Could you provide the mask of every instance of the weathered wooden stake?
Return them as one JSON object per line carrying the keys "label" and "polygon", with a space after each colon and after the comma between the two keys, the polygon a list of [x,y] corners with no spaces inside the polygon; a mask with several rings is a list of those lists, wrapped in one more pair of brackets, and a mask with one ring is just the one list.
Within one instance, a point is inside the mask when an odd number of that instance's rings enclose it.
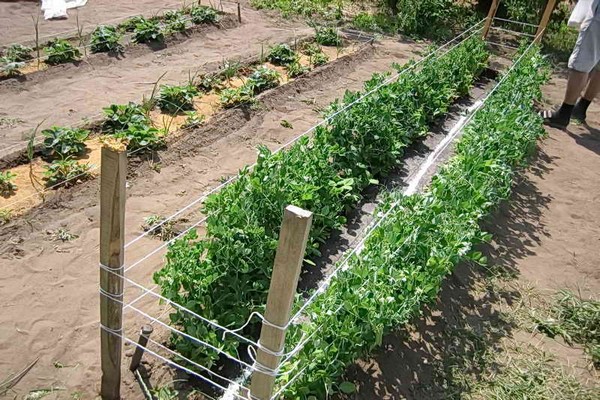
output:
{"label": "weathered wooden stake", "polygon": [[497,11],[499,4],[499,0],[493,0],[488,13],[485,24],[482,34],[483,39],[486,39],[488,35]]}
{"label": "weathered wooden stake", "polygon": [[537,30],[536,35],[535,42],[540,43],[544,34],[556,4],[556,0],[549,0],[547,4],[543,15]]}
{"label": "weathered wooden stake", "polygon": [[141,362],[142,357],[149,340],[149,338],[153,331],[152,325],[144,325],[141,330],[140,337],[139,335],[138,345],[135,349],[131,361],[130,365],[130,369],[133,373],[137,370]]}
{"label": "weathered wooden stake", "polygon": [[122,340],[120,336],[122,331],[123,293],[124,230],[127,156],[125,148],[114,148],[106,144],[101,151],[100,247],[100,285],[101,289],[100,302],[101,343],[101,367],[102,371],[101,390],[101,396],[103,400],[120,400]]}
{"label": "weathered wooden stake", "polygon": [[242,22],[241,10],[241,6],[240,2],[237,2],[237,7],[238,21],[241,25]]}
{"label": "weathered wooden stake", "polygon": [[[284,349],[286,330],[274,327],[277,326],[281,327],[288,324],[306,248],[308,237],[312,222],[312,213],[294,206],[289,206],[285,209],[267,301],[266,309],[264,317],[268,323],[263,323],[260,339],[260,344],[273,353],[279,353]],[[251,396],[261,400],[267,400],[271,398],[275,380],[275,376],[256,371],[252,375],[251,390]],[[281,357],[259,349],[257,353],[257,363],[274,371],[278,368]]]}

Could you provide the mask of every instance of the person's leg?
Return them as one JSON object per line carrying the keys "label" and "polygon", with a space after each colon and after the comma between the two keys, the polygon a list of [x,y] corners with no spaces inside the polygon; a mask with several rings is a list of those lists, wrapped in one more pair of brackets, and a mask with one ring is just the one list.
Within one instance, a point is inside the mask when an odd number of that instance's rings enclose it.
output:
{"label": "person's leg", "polygon": [[[542,114],[546,123],[552,126],[563,128],[569,124],[576,103],[582,92],[585,88],[592,71],[600,63],[600,20],[596,19],[590,19],[583,24],[574,49],[569,61],[569,76],[564,101],[558,110],[554,111],[546,111]],[[593,76],[595,84],[591,86],[592,92],[595,88],[596,82],[599,78]]]}
{"label": "person's leg", "polygon": [[573,118],[582,122],[585,122],[588,107],[600,92],[600,71],[598,67],[588,75],[590,76],[587,87],[583,95],[576,104],[573,110],[572,117]]}

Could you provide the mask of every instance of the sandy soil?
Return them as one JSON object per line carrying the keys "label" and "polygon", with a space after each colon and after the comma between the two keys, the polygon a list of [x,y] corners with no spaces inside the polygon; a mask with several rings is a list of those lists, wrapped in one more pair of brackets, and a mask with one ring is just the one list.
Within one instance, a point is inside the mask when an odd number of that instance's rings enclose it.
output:
{"label": "sandy soil", "polygon": [[181,0],[125,0],[116,2],[111,0],[89,0],[84,7],[69,10],[69,19],[44,21],[40,1],[9,1],[0,2],[0,48],[14,43],[30,42],[35,40],[34,24],[32,18],[39,16],[39,34],[41,40],[47,40],[55,36],[68,37],[77,33],[78,28],[77,21],[78,16],[80,27],[84,27],[84,32],[92,31],[98,24],[115,24],[131,16],[140,15],[151,16],[169,9],[179,8],[185,3]]}
{"label": "sandy soil", "polygon": [[[0,371],[18,371],[37,356],[41,360],[16,388],[20,394],[34,388],[54,385],[67,388],[56,396],[63,398],[80,391],[87,399],[96,391],[99,377],[98,356],[97,247],[98,229],[97,182],[90,182],[75,190],[59,194],[42,209],[29,215],[26,221],[16,221],[2,228],[0,271],[0,300],[4,311],[0,317],[0,353]],[[422,48],[416,45],[386,41],[351,57],[340,60],[306,78],[301,78],[262,97],[262,107],[250,110],[238,109],[225,111],[222,116],[187,136],[159,155],[160,173],[155,172],[144,162],[129,179],[126,229],[128,241],[140,234],[143,219],[151,214],[167,215],[189,203],[210,187],[216,186],[221,177],[235,174],[238,169],[256,160],[256,145],[261,144],[276,148],[307,129],[320,119],[318,110],[348,89],[359,89],[373,72],[387,70],[392,62],[402,62],[414,56],[414,51]],[[152,272],[161,265],[161,252],[128,275],[142,284],[150,285]],[[128,266],[160,244],[155,239],[143,239],[128,249],[126,259]],[[66,243],[52,241],[50,233],[62,226],[66,227],[80,238]],[[128,325],[126,332],[135,338],[138,325]],[[292,129],[281,127],[284,118],[292,124]],[[56,369],[55,360],[68,367]]]}
{"label": "sandy soil", "polygon": [[[242,59],[256,56],[270,43],[289,41],[313,31],[302,24],[290,22],[281,23],[254,10],[244,8],[244,24],[232,29],[210,29],[195,37],[154,52],[125,55],[123,59],[107,59],[100,65],[82,63],[78,66],[67,65],[54,68],[50,71],[42,72],[39,78],[29,79],[23,82],[7,81],[0,83],[0,96],[3,100],[0,109],[0,116],[21,122],[12,125],[0,126],[0,158],[25,146],[24,139],[43,120],[42,128],[54,125],[72,125],[99,117],[103,107],[116,103],[139,101],[144,95],[149,96],[156,81],[165,73],[161,83],[178,83],[186,81],[191,74],[215,70],[224,59],[231,58]],[[225,6],[225,11],[231,11]]]}
{"label": "sandy soil", "polygon": [[[518,276],[513,286],[532,288],[549,299],[557,290],[568,289],[585,297],[597,296],[600,291],[600,276],[598,247],[600,238],[600,174],[600,125],[599,106],[595,103],[590,108],[588,119],[589,126],[571,125],[567,131],[547,128],[549,137],[540,143],[538,154],[530,168],[518,180],[512,197],[484,227],[496,236],[494,242],[483,250],[492,264]],[[532,334],[506,320],[501,313],[509,306],[520,301],[524,294],[514,290],[496,290],[487,288],[489,277],[482,269],[462,265],[444,284],[438,301],[411,327],[385,338],[382,348],[374,357],[359,362],[348,371],[347,380],[358,382],[359,392],[352,399],[446,399],[450,392],[449,382],[457,383],[451,368],[471,368],[472,364],[460,366],[461,358],[476,359],[478,351],[500,352],[507,339],[519,346],[534,345],[549,353],[565,368],[583,383],[600,385],[597,374],[590,370],[582,349],[569,347],[559,339],[550,339],[540,334]],[[566,83],[562,71],[558,72],[543,90],[549,104],[560,104]],[[452,366],[440,374],[443,364]],[[474,371],[482,377],[490,372]]]}

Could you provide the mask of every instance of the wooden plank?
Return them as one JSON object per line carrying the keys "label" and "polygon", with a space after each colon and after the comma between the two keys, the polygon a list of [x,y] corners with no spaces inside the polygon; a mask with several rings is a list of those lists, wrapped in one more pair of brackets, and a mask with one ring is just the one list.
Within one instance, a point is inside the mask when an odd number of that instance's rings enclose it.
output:
{"label": "wooden plank", "polygon": [[101,289],[100,302],[100,323],[105,329],[101,328],[101,367],[102,371],[101,390],[101,396],[103,400],[120,400],[122,338],[106,330],[121,334],[123,305],[114,299],[122,300],[123,291],[124,237],[127,156],[124,148],[117,149],[105,145],[101,151],[100,248],[100,263],[111,271],[100,268],[100,285]]}
{"label": "wooden plank", "polygon": [[556,5],[556,0],[549,0],[547,4],[543,15],[537,30],[536,35],[535,42],[540,43],[545,33],[553,11]]}
{"label": "wooden plank", "polygon": [[[265,316],[267,323],[263,323],[260,339],[260,344],[273,353],[280,353],[284,348],[286,331],[270,325],[282,327],[288,324],[306,248],[309,233],[312,222],[312,213],[294,206],[288,206],[285,210],[267,301]],[[253,372],[251,387],[252,396],[261,400],[267,400],[271,398],[276,377],[260,372]],[[278,367],[281,357],[269,353],[259,348],[257,352],[257,363],[275,371]]]}
{"label": "wooden plank", "polygon": [[499,4],[499,0],[493,0],[488,13],[485,24],[482,34],[483,39],[486,39],[488,35],[498,8]]}

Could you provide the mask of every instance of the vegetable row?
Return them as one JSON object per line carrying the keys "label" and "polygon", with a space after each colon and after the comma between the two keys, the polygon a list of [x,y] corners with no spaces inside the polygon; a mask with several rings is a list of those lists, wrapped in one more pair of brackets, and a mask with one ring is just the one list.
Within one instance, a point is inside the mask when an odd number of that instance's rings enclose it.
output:
{"label": "vegetable row", "polygon": [[[397,165],[405,147],[428,132],[428,128],[437,117],[445,113],[454,99],[467,93],[475,78],[484,68],[488,56],[483,42],[477,37],[465,41],[443,56],[431,58],[420,70],[416,68],[406,71],[391,83],[382,85],[390,74],[375,74],[365,85],[365,92],[375,91],[331,120],[329,124],[318,128],[311,139],[305,137],[284,151],[272,153],[264,147],[260,147],[257,165],[252,170],[242,169],[238,180],[207,199],[203,210],[206,215],[205,237],[199,238],[195,230],[169,247],[166,266],[154,275],[164,296],[226,327],[236,328],[244,324],[252,311],[262,311],[266,300],[281,220],[284,207],[291,204],[313,211],[315,215],[307,249],[307,258],[319,255],[319,247],[330,235],[332,231],[345,223],[344,212],[356,205],[364,189]],[[238,342],[229,337],[223,341],[220,334],[183,311],[171,315],[172,322],[189,334],[211,343],[232,354],[237,350]],[[180,337],[173,337],[173,343],[179,352],[210,367],[218,358],[217,354]],[[327,112],[333,113],[356,101],[364,93],[347,91],[343,99],[332,103]],[[256,335],[259,327],[257,323],[252,323],[244,334]]]}
{"label": "vegetable row", "polygon": [[418,314],[423,304],[434,301],[444,279],[459,262],[467,260],[485,264],[485,257],[473,246],[491,240],[491,235],[483,232],[480,225],[502,201],[508,199],[516,171],[525,165],[529,156],[535,151],[536,141],[546,133],[534,108],[534,101],[541,98],[540,86],[548,77],[543,59],[533,46],[516,66],[467,127],[456,148],[456,154],[438,173],[425,193],[404,197],[397,193],[390,194],[378,209],[378,215],[388,215],[368,238],[361,253],[351,257],[347,266],[333,279],[331,284],[306,310],[306,318],[298,325],[293,326],[290,343],[297,342],[302,335],[310,335],[318,330],[283,372],[292,372],[280,379],[279,385],[283,385],[300,370],[305,369],[299,378],[286,389],[285,399],[324,398],[337,391],[352,391],[351,387],[336,384],[349,364],[369,354],[375,348],[381,345],[383,337]]}

